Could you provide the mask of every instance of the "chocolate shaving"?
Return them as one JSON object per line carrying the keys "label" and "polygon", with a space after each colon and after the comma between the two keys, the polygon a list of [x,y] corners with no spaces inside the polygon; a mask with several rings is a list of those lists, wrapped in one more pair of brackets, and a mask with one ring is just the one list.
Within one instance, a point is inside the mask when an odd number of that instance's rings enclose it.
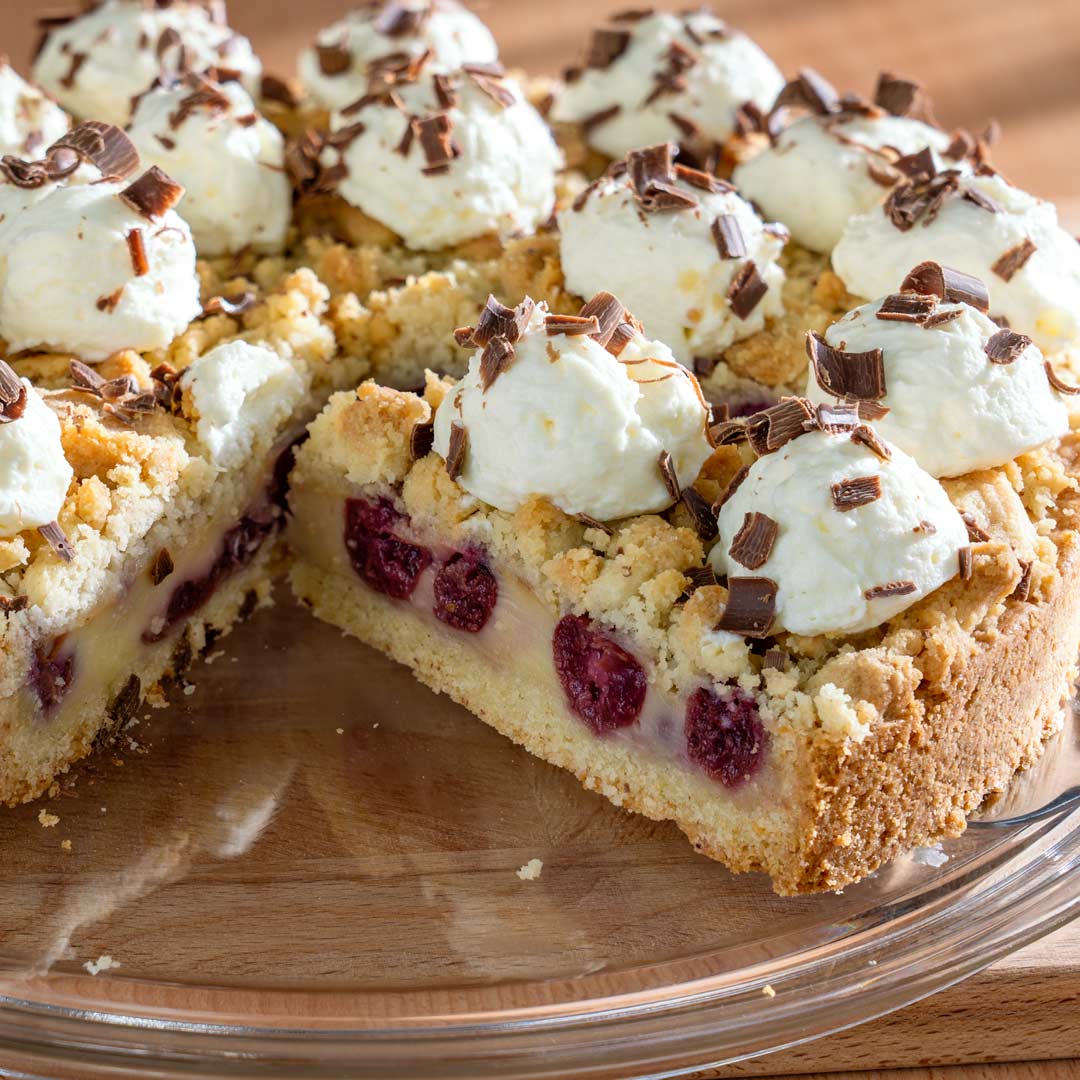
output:
{"label": "chocolate shaving", "polygon": [[626,160],[631,186],[638,204],[648,213],[668,212],[696,208],[699,204],[698,199],[675,185],[674,158],[677,148],[673,143],[663,143],[629,153]]}
{"label": "chocolate shaving", "polygon": [[816,114],[825,115],[837,111],[839,107],[839,96],[836,90],[826,79],[813,69],[805,68],[799,71],[797,76],[786,84],[779,94],[773,107],[773,111],[783,107],[805,108]]}
{"label": "chocolate shaving", "polygon": [[768,636],[775,618],[777,583],[771,579],[763,577],[730,577],[728,583],[728,597],[725,609],[716,628],[746,637],[761,638]]}
{"label": "chocolate shaving", "polygon": [[261,84],[261,95],[264,99],[276,102],[290,108],[297,108],[300,103],[300,97],[287,80],[270,74],[263,74]]}
{"label": "chocolate shaving", "polygon": [[583,133],[587,136],[592,130],[617,116],[621,111],[621,105],[615,104],[598,111],[583,118],[580,122]]}
{"label": "chocolate shaving", "polygon": [[448,450],[445,462],[447,474],[452,481],[456,481],[464,466],[468,445],[468,432],[464,425],[457,421],[451,423]]}
{"label": "chocolate shaving", "polygon": [[989,311],[989,296],[985,284],[975,277],[932,261],[926,261],[919,264],[908,273],[901,285],[901,291],[936,296],[946,302],[965,303],[985,313]]}
{"label": "chocolate shaving", "polygon": [[916,591],[917,587],[913,581],[903,580],[876,585],[864,591],[864,597],[871,601],[877,599],[897,596],[908,595]]}
{"label": "chocolate shaving", "polygon": [[775,520],[764,514],[756,512],[749,512],[745,514],[743,523],[733,539],[727,554],[736,562],[750,570],[757,570],[768,561],[778,536],[779,526]]}
{"label": "chocolate shaving", "polygon": [[673,501],[679,501],[681,497],[681,489],[670,451],[662,450],[658,458],[658,466],[666,489]]}
{"label": "chocolate shaving", "polygon": [[881,460],[888,460],[892,457],[889,448],[869,425],[861,424],[852,431],[851,440],[864,445]]}
{"label": "chocolate shaving", "polygon": [[155,586],[159,585],[167,579],[174,571],[174,563],[168,548],[159,549],[149,564],[148,571],[151,582]]}
{"label": "chocolate shaving", "polygon": [[957,319],[963,314],[962,309],[958,308],[953,308],[949,310],[935,312],[923,321],[923,325],[924,329],[930,329],[939,327]]}
{"label": "chocolate shaving", "polygon": [[709,441],[715,447],[727,445],[734,445],[748,440],[748,434],[746,422],[742,420],[737,420],[724,419],[711,426],[709,430]]}
{"label": "chocolate shaving", "polygon": [[1002,365],[1007,365],[1012,363],[1032,344],[1032,340],[1027,336],[1008,329],[1001,329],[992,335],[984,346],[984,351],[992,363]]}
{"label": "chocolate shaving", "polygon": [[875,402],[869,401],[858,401],[856,404],[859,417],[863,422],[873,422],[881,419],[892,411],[887,407]]}
{"label": "chocolate shaving", "polygon": [[733,313],[741,320],[747,319],[768,291],[768,286],[759,273],[753,260],[747,260],[733,278],[726,294]]}
{"label": "chocolate shaving", "polygon": [[876,161],[871,158],[867,162],[867,172],[870,178],[881,187],[890,188],[900,181],[902,175],[890,166]]}
{"label": "chocolate shaving", "polygon": [[934,312],[937,305],[937,297],[930,295],[922,295],[910,293],[901,293],[887,296],[876,313],[876,318],[887,321],[899,321],[917,323],[924,323]]}
{"label": "chocolate shaving", "polygon": [[458,95],[451,78],[445,74],[434,74],[432,78],[433,88],[440,108],[449,110],[458,104]]}
{"label": "chocolate shaving", "polygon": [[183,196],[185,189],[170,178],[158,166],[153,166],[138,179],[118,194],[120,198],[142,216],[151,220],[161,217],[176,205]]}
{"label": "chocolate shaving", "polygon": [[971,546],[965,546],[958,549],[958,557],[959,575],[961,580],[966,582],[971,580],[973,575],[973,554]]}
{"label": "chocolate shaving", "polygon": [[684,603],[699,589],[705,587],[714,587],[719,584],[714,570],[709,564],[701,567],[693,567],[683,571],[687,583],[676,603]]}
{"label": "chocolate shaving", "polygon": [[722,494],[715,505],[714,509],[718,512],[736,492],[746,478],[749,472],[749,467],[744,465],[733,476]]}
{"label": "chocolate shaving", "polygon": [[350,70],[352,61],[352,53],[340,43],[322,44],[316,43],[315,48],[320,71],[324,76],[333,77],[342,75]]}
{"label": "chocolate shaving", "polygon": [[1026,239],[1010,248],[993,263],[991,267],[992,272],[1006,282],[1010,281],[1013,277],[1028,261],[1037,250],[1037,247],[1030,238]]}
{"label": "chocolate shaving", "polygon": [[136,228],[129,231],[126,238],[133,269],[136,277],[145,276],[149,271],[149,264],[144,243],[142,229]]}
{"label": "chocolate shaving", "polygon": [[431,13],[433,5],[417,8],[409,8],[401,3],[385,3],[373,20],[372,25],[377,32],[392,37],[415,34]]}
{"label": "chocolate shaving", "polygon": [[692,119],[681,115],[675,112],[668,112],[668,118],[686,139],[693,141],[699,140],[702,135],[702,130],[699,124]]}
{"label": "chocolate shaving", "polygon": [[712,224],[712,233],[721,259],[730,259],[745,258],[748,253],[746,242],[737,218],[734,214],[725,213],[716,218]]}
{"label": "chocolate shaving", "polygon": [[926,520],[922,520],[913,528],[913,533],[930,536],[937,534],[937,527],[931,522]]}
{"label": "chocolate shaving", "polygon": [[1004,212],[1002,205],[976,187],[968,185],[964,189],[961,197],[965,200],[986,211],[995,214]]}
{"label": "chocolate shaving", "polygon": [[881,498],[882,492],[880,477],[876,475],[846,479],[831,485],[832,502],[836,510],[843,513],[869,504]]}
{"label": "chocolate shaving", "polygon": [[220,295],[210,298],[203,307],[202,315],[205,317],[219,314],[223,314],[231,317],[239,316],[254,307],[257,301],[256,295],[251,289],[230,296]]}
{"label": "chocolate shaving", "polygon": [[421,460],[431,452],[434,440],[434,423],[432,419],[424,422],[419,422],[414,425],[410,434],[409,456],[412,463]]}
{"label": "chocolate shaving", "polygon": [[586,514],[577,514],[577,520],[590,529],[596,529],[610,536],[614,534],[611,527],[605,523]]}
{"label": "chocolate shaving", "polygon": [[877,401],[886,395],[886,384],[882,349],[875,349],[859,353],[846,352],[832,347],[817,333],[811,330],[806,337],[806,347],[818,383],[825,392],[840,399]]}
{"label": "chocolate shaving", "polygon": [[859,426],[862,419],[858,405],[853,402],[842,402],[844,403],[820,404],[816,407],[816,424],[824,432],[831,434],[849,433]]}
{"label": "chocolate shaving", "polygon": [[74,558],[74,549],[58,522],[54,521],[39,527],[38,532],[48,543],[61,560],[65,562],[71,562]]}
{"label": "chocolate shaving", "polygon": [[746,434],[752,448],[759,457],[774,452],[816,426],[816,413],[813,406],[807,399],[796,397],[782,398],[779,403],[750,417],[746,424]]}
{"label": "chocolate shaving", "polygon": [[600,333],[600,323],[596,316],[587,317],[583,318],[579,316],[556,314],[550,314],[545,317],[545,330],[548,336],[566,335],[571,336],[589,336],[594,337]]}
{"label": "chocolate shaving", "polygon": [[1022,572],[1021,577],[1016,587],[1010,597],[1021,602],[1026,602],[1030,599],[1033,563],[1028,560],[1018,560]]}
{"label": "chocolate shaving", "polygon": [[452,138],[453,126],[451,118],[446,114],[438,114],[418,119],[413,122],[416,137],[419,142],[427,164],[422,171],[424,175],[436,175],[448,172],[450,164],[458,155]]}
{"label": "chocolate shaving", "polygon": [[481,91],[501,108],[508,108],[516,103],[517,97],[504,80],[506,79],[501,73],[497,76],[474,70],[475,65],[467,65],[465,69],[470,79]]}
{"label": "chocolate shaving", "polygon": [[463,328],[455,331],[455,339],[460,346],[472,345],[483,348],[494,338],[501,337],[512,346],[522,337],[535,309],[535,303],[530,297],[526,297],[514,308],[510,308],[500,303],[493,295],[489,295],[486,301],[475,329]]}
{"label": "chocolate shaving", "polygon": [[932,123],[930,107],[923,86],[918,82],[902,78],[887,72],[882,72],[879,76],[874,99],[874,103],[895,116],[921,119]]}
{"label": "chocolate shaving", "polygon": [[721,193],[735,191],[734,186],[700,169],[693,168],[677,162],[674,166],[674,174],[676,178],[690,185],[710,193]]}
{"label": "chocolate shaving", "polygon": [[1054,390],[1066,395],[1075,395],[1080,394],[1080,386],[1071,385],[1062,381],[1056,372],[1050,360],[1044,360],[1044,367],[1048,381]]}
{"label": "chocolate shaving", "polygon": [[119,304],[122,298],[124,290],[124,286],[120,286],[110,294],[104,295],[98,298],[96,302],[96,306],[99,311],[110,313],[114,311]]}
{"label": "chocolate shaving", "polygon": [[989,541],[991,537],[989,532],[978,523],[970,512],[961,511],[960,515],[966,527],[969,540],[976,542],[985,542]]}
{"label": "chocolate shaving", "polygon": [[25,385],[12,368],[4,361],[0,359],[0,424],[5,424],[20,419],[24,414],[27,402],[27,390]]}
{"label": "chocolate shaving", "polygon": [[925,147],[920,150],[907,155],[903,155],[892,162],[892,167],[910,180],[929,180],[936,175],[936,166],[934,156],[929,147]]}
{"label": "chocolate shaving", "polygon": [[[633,332],[633,326],[626,321],[629,313],[621,302],[609,292],[601,291],[594,296],[580,309],[579,318],[596,317],[600,329],[593,336],[598,343],[607,348],[614,336],[621,326],[629,326],[631,337]],[[625,346],[626,340],[617,347],[620,353]]]}
{"label": "chocolate shaving", "polygon": [[918,179],[908,180],[895,187],[884,203],[884,212],[894,226],[901,231],[908,231],[921,221],[925,227],[934,221],[946,199],[959,191],[960,181],[958,173],[947,171],[925,178],[921,174]]}
{"label": "chocolate shaving", "polygon": [[5,595],[0,595],[0,611],[7,615],[11,615],[25,610],[29,605],[29,598],[24,595],[13,596]]}
{"label": "chocolate shaving", "polygon": [[718,529],[715,512],[711,504],[694,488],[689,487],[682,490],[681,501],[692,521],[696,532],[700,539],[706,542],[713,540],[718,534]]}
{"label": "chocolate shaving", "polygon": [[489,389],[499,376],[510,367],[515,357],[515,351],[513,346],[505,337],[496,336],[491,338],[484,348],[481,356],[480,371],[480,379],[482,391]]}
{"label": "chocolate shaving", "polygon": [[51,154],[62,148],[70,149],[82,160],[95,165],[106,179],[115,180],[123,179],[132,174],[139,166],[139,154],[130,138],[117,126],[96,121],[87,121],[78,125],[55,142],[50,149]]}
{"label": "chocolate shaving", "polygon": [[769,648],[765,654],[763,662],[763,670],[773,670],[782,671],[786,670],[790,657],[785,651],[777,648]]}
{"label": "chocolate shaving", "polygon": [[639,328],[631,322],[620,322],[615,329],[604,347],[614,356],[618,358]]}
{"label": "chocolate shaving", "polygon": [[585,62],[588,67],[602,70],[607,68],[626,51],[631,39],[630,32],[622,29],[600,28],[593,32],[589,51]]}

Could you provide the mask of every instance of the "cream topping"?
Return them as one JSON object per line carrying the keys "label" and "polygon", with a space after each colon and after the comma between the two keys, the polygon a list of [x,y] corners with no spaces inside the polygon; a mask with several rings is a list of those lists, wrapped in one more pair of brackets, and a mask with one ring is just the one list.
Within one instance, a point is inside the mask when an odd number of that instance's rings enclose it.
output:
{"label": "cream topping", "polygon": [[660,12],[635,18],[617,17],[595,32],[587,66],[562,89],[553,105],[553,120],[584,124],[586,139],[593,148],[614,159],[635,149],[664,141],[686,141],[702,148],[727,140],[735,129],[737,112],[746,102],[767,110],[785,83],[777,67],[751,39],[729,27],[707,9],[679,14]]}
{"label": "cream topping", "polygon": [[[641,318],[648,332],[668,344],[681,363],[716,355],[732,344],[762,330],[767,317],[781,313],[784,273],[777,261],[787,238],[784,230],[766,226],[747,202],[730,186],[672,165],[659,146],[630,156],[625,172],[599,180],[587,194],[559,214],[561,259],[568,289],[585,297],[604,287],[613,290]],[[669,206],[673,198],[682,206]]]}
{"label": "cream topping", "polygon": [[187,189],[180,210],[191,228],[199,254],[207,258],[249,248],[259,253],[276,253],[283,248],[292,213],[292,191],[284,169],[285,149],[283,135],[268,121],[259,115],[249,94],[238,82],[215,83],[196,76],[174,86],[154,88],[142,97],[136,107],[129,133],[146,165],[157,165]]}
{"label": "cream topping", "polygon": [[140,0],[104,0],[82,15],[51,30],[34,64],[34,77],[74,116],[122,125],[129,121],[133,99],[149,88],[156,78],[217,68],[239,73],[252,93],[257,93],[261,68],[248,40],[228,27],[223,20],[224,4],[209,4],[188,0],[176,0],[168,4],[145,4]]}
{"label": "cream topping", "polygon": [[[662,510],[674,502],[672,487],[692,484],[712,450],[705,431],[709,414],[693,375],[675,361],[670,350],[624,321],[606,346],[597,337],[560,331],[567,323],[561,316],[548,316],[544,305],[535,306],[521,334],[510,343],[512,357],[491,381],[493,351],[502,355],[498,344],[476,349],[467,373],[447,395],[435,418],[434,446],[465,490],[498,509],[511,513],[533,496],[545,497],[566,513],[606,521]],[[605,317],[599,338],[615,330]],[[625,319],[625,310],[611,297],[619,319]]]}
{"label": "cream topping", "polygon": [[68,130],[71,121],[64,111],[38,88],[28,83],[6,62],[0,62],[0,156],[11,155],[27,160],[39,159],[48,147]]}
{"label": "cream topping", "polygon": [[313,46],[301,54],[299,64],[301,79],[315,101],[332,110],[341,110],[367,93],[371,76],[381,63],[430,54],[428,61],[433,70],[452,71],[467,63],[492,63],[498,61],[498,48],[489,30],[477,16],[452,0],[387,0],[353,9],[346,16],[320,32]]}

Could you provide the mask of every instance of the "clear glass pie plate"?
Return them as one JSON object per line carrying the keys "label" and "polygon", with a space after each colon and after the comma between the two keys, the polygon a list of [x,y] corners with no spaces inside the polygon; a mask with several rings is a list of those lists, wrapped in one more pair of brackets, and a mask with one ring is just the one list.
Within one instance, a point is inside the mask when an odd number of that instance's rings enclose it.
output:
{"label": "clear glass pie plate", "polygon": [[[0,1061],[26,1075],[55,1075],[77,1064],[80,1076],[262,1076],[529,1077],[666,1074],[751,1056],[858,1023],[928,995],[1058,926],[1080,911],[1080,810],[1067,791],[1080,775],[1080,725],[1073,714],[1040,769],[1024,777],[960,839],[904,859],[842,895],[779,899],[760,876],[736,877],[694,853],[675,829],[620,812],[563,773],[536,761],[375,653],[315,622],[283,596],[193,670],[168,709],[145,709],[119,742],[74,770],[55,799],[0,814]],[[539,880],[520,880],[516,871],[535,857],[544,860]]]}

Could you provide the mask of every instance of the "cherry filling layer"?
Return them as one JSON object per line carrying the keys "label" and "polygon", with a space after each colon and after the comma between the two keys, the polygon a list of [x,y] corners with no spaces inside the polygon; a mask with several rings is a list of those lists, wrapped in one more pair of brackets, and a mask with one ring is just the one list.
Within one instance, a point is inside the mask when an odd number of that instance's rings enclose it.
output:
{"label": "cherry filling layer", "polygon": [[483,630],[496,606],[498,599],[498,582],[478,551],[471,550],[453,554],[443,565],[434,580],[434,614],[443,623],[466,632],[477,633]]}
{"label": "cherry filling layer", "polygon": [[432,554],[428,549],[408,542],[395,535],[394,530],[405,519],[386,498],[375,501],[353,497],[345,502],[345,543],[353,570],[374,590],[396,599],[407,599],[412,595],[423,572],[432,562]]}
{"label": "cherry filling layer", "polygon": [[57,707],[67,691],[71,687],[74,674],[74,652],[65,649],[63,638],[56,640],[48,649],[39,649],[35,651],[30,674],[31,685],[40,703],[42,711],[47,715]]}
{"label": "cherry filling layer", "polygon": [[747,781],[761,765],[768,744],[768,735],[762,723],[755,698],[736,687],[725,686],[718,693],[706,688],[697,689],[689,698],[686,711],[685,730],[688,757],[711,777],[727,787],[738,787]]}
{"label": "cherry filling layer", "polygon": [[647,686],[645,673],[640,663],[608,635],[595,628],[588,618],[567,614],[556,625],[553,637],[554,665],[572,711],[581,718],[594,733],[600,735],[631,725],[638,719],[645,701]]}

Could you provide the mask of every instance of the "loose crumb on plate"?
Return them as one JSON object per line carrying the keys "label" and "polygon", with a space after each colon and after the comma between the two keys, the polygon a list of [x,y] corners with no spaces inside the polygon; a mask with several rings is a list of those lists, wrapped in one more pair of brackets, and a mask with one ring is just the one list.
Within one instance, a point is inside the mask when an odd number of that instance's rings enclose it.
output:
{"label": "loose crumb on plate", "polygon": [[773,998],[776,996],[776,992],[770,984],[766,984],[762,989],[762,992],[766,997]]}
{"label": "loose crumb on plate", "polygon": [[533,858],[516,872],[518,878],[525,881],[533,881],[538,879],[541,875],[543,865],[543,861],[538,858]]}
{"label": "loose crumb on plate", "polygon": [[58,824],[60,820],[59,816],[48,812],[44,808],[39,811],[38,820],[41,826],[45,828],[51,828]]}
{"label": "loose crumb on plate", "polygon": [[64,839],[61,843],[61,848],[66,852],[72,851],[72,843],[71,839]]}
{"label": "loose crumb on plate", "polygon": [[120,962],[114,960],[112,956],[107,954],[103,954],[94,961],[86,961],[83,965],[84,969],[90,974],[94,976],[102,972],[117,968],[121,966]]}

